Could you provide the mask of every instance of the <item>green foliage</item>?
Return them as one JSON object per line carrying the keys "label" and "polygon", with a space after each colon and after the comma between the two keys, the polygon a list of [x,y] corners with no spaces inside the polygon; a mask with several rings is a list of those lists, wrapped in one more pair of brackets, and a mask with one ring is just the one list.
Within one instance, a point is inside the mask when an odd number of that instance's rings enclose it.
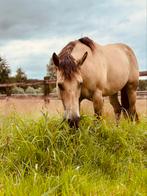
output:
{"label": "green foliage", "polygon": [[30,94],[35,95],[36,94],[36,90],[32,87],[31,86],[27,87],[27,89],[25,91],[26,94]]}
{"label": "green foliage", "polygon": [[52,89],[52,93],[57,93],[57,88],[56,87]]}
{"label": "green foliage", "polygon": [[[9,79],[10,75],[10,71],[11,72],[9,67],[5,59],[4,59],[0,57],[0,83],[5,83],[10,81],[10,77]],[[6,93],[8,96],[10,93],[10,89],[8,88],[0,88],[0,93]]]}
{"label": "green foliage", "polygon": [[47,66],[47,76],[48,76],[50,80],[56,80],[56,74],[55,65],[54,65],[51,57],[49,64],[45,65]]}
{"label": "green foliage", "polygon": [[146,160],[145,154],[146,146],[146,138],[147,122],[143,118],[139,124],[135,124],[122,120],[118,128],[113,122],[108,119],[104,119],[99,122],[94,118],[89,116],[83,116],[79,130],[70,129],[66,122],[61,123],[61,119],[55,118],[49,118],[48,113],[43,112],[42,118],[34,119],[26,118],[14,113],[6,117],[2,116],[0,124],[1,129],[0,134],[0,193],[3,195],[74,195],[145,195],[147,177],[147,173],[145,168]]}
{"label": "green foliage", "polygon": [[16,77],[15,75],[16,82],[23,82],[27,80],[27,77],[24,71],[23,72],[21,68],[18,68],[16,71]]}
{"label": "green foliage", "polygon": [[43,93],[43,89],[40,87],[36,89],[35,89],[32,87],[27,87],[27,88],[25,91],[23,88],[19,87],[15,86],[17,87],[13,87],[11,91],[13,95],[14,94],[26,94],[24,93],[29,94],[35,95],[38,94],[42,94]]}
{"label": "green foliage", "polygon": [[147,90],[147,80],[139,80],[139,90],[143,90],[141,91],[146,90]]}
{"label": "green foliage", "polygon": [[20,87],[13,87],[11,91],[13,95],[14,94],[24,94],[24,89]]}
{"label": "green foliage", "polygon": [[4,59],[0,57],[0,83],[3,83],[8,82],[10,73],[10,69],[5,59]]}
{"label": "green foliage", "polygon": [[36,94],[42,94],[43,93],[43,89],[44,88],[40,87],[36,89],[35,88]]}

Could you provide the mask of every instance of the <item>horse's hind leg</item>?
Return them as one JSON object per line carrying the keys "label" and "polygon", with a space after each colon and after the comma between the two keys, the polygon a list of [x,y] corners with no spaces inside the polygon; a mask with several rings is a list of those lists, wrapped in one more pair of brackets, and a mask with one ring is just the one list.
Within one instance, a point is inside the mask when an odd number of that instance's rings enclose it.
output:
{"label": "horse's hind leg", "polygon": [[133,88],[135,87],[131,84],[128,84],[127,86],[127,90],[129,105],[129,109],[128,110],[129,116],[131,120],[139,121],[138,115],[136,111],[136,105],[135,107],[136,101],[136,88]]}
{"label": "horse's hind leg", "polygon": [[109,96],[110,103],[113,107],[115,115],[117,125],[120,119],[121,113],[121,106],[118,99],[118,94],[117,93],[111,96]]}

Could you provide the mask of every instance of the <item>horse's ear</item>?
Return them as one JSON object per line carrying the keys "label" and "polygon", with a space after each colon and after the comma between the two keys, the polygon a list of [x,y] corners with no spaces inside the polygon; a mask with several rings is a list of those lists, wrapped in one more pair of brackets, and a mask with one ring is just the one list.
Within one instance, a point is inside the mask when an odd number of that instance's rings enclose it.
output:
{"label": "horse's ear", "polygon": [[52,59],[54,63],[58,68],[59,65],[59,58],[56,53],[53,53],[52,58]]}
{"label": "horse's ear", "polygon": [[81,66],[84,62],[86,59],[88,55],[88,52],[86,51],[83,56],[78,62],[78,65]]}

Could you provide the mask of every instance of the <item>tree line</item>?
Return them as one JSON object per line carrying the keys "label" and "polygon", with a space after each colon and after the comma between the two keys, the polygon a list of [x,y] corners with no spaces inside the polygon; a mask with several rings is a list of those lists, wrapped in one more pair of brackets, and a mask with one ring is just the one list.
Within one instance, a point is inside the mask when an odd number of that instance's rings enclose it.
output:
{"label": "tree line", "polygon": [[[29,82],[31,82],[30,83],[34,81],[34,79],[28,78],[26,73],[23,71],[21,67],[19,67],[16,71],[15,75],[13,76],[11,76],[11,70],[9,65],[7,62],[7,60],[1,57],[0,58],[0,84],[10,83]],[[0,94],[6,94],[8,95],[12,93],[17,94],[25,94],[23,93],[32,94],[39,94],[44,92],[43,86],[39,85],[36,85],[32,87],[31,86],[27,87],[19,87],[15,86],[14,88],[8,88],[0,87]],[[46,76],[48,77],[49,81],[50,80],[56,79],[56,75],[55,73],[54,66],[51,60],[50,61],[46,66],[47,70]],[[50,88],[51,92],[55,87],[55,85],[51,85]]]}
{"label": "tree line", "polygon": [[[15,76],[11,76],[11,71],[10,67],[7,62],[6,59],[5,59],[1,57],[0,58],[0,84],[9,83],[19,82],[23,82],[27,81],[27,76],[24,71],[20,68],[17,69],[16,72]],[[9,94],[9,92],[7,92],[11,89],[5,88],[0,87],[0,93],[3,94]]]}

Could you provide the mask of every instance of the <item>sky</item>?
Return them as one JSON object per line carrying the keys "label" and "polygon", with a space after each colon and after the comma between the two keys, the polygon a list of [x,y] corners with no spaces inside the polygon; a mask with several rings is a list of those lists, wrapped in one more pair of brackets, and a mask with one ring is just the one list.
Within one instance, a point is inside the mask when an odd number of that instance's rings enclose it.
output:
{"label": "sky", "polygon": [[49,61],[53,52],[58,53],[68,42],[79,38],[83,36],[88,36],[95,41],[100,44],[116,43],[119,42],[128,44],[134,51],[138,60],[140,70],[147,70],[147,25],[146,8],[147,10],[146,0],[30,0],[0,0],[0,56],[6,59],[12,71],[12,75],[14,75],[17,68],[21,67],[25,72],[29,78],[42,79],[46,74],[46,65]]}

